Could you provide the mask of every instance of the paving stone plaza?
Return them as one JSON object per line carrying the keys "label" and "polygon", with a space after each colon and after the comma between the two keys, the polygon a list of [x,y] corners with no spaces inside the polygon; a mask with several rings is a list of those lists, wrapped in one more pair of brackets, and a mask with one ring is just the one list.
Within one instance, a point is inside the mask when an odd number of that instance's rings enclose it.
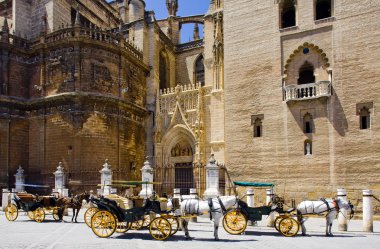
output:
{"label": "paving stone plaza", "polygon": [[106,239],[99,238],[83,223],[83,209],[78,218],[78,223],[70,223],[71,217],[65,215],[64,220],[68,222],[62,223],[47,219],[44,223],[38,224],[30,220],[23,214],[14,222],[7,222],[3,212],[0,213],[0,249],[7,249],[61,249],[78,248],[82,249],[99,248],[131,248],[135,249],[146,248],[177,248],[196,249],[203,248],[224,249],[257,248],[264,249],[268,248],[295,249],[301,248],[316,249],[341,249],[378,249],[380,244],[380,222],[374,222],[374,233],[368,233],[362,232],[362,222],[358,220],[353,220],[349,223],[347,232],[338,232],[337,222],[334,222],[333,231],[335,237],[324,237],[325,221],[321,218],[311,218],[305,223],[308,230],[308,236],[298,235],[292,238],[284,237],[272,228],[266,227],[265,222],[266,217],[256,226],[248,226],[244,235],[233,236],[225,232],[223,228],[219,229],[220,241],[213,241],[213,225],[207,218],[198,219],[198,223],[189,223],[190,234],[193,239],[189,241],[185,239],[183,232],[179,231],[172,237],[164,241],[157,241],[151,238],[147,230],[135,231],[129,231],[125,234],[115,234]]}

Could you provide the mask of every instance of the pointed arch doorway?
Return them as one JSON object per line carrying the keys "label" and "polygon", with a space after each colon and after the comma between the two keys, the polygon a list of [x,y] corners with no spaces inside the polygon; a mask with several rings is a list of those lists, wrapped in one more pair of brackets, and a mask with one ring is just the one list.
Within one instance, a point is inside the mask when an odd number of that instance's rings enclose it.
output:
{"label": "pointed arch doorway", "polygon": [[172,147],[171,152],[171,161],[174,166],[174,187],[180,189],[182,195],[188,195],[190,188],[195,188],[193,169],[193,149],[191,145],[185,140],[180,140],[176,145]]}

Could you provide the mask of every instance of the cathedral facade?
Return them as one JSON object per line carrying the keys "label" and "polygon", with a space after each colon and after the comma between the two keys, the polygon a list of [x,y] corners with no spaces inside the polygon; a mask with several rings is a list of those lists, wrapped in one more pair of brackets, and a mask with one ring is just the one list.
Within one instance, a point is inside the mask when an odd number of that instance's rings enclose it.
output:
{"label": "cathedral facade", "polygon": [[[287,199],[334,197],[337,188],[346,188],[353,199],[365,188],[380,190],[380,160],[379,119],[375,112],[380,96],[377,58],[380,54],[379,14],[380,6],[376,1],[353,2],[334,0],[240,0],[211,0],[206,14],[181,17],[177,15],[181,3],[177,0],[166,0],[167,18],[158,21],[153,11],[146,9],[144,0],[116,0],[109,3],[103,0],[43,0],[39,1],[17,0],[2,0],[0,4],[1,37],[0,80],[0,187],[10,187],[13,183],[13,175],[19,165],[24,166],[28,182],[52,184],[55,167],[62,161],[70,179],[79,181],[91,188],[99,182],[99,171],[105,159],[109,159],[115,179],[126,180],[139,179],[145,156],[155,168],[155,180],[162,183],[157,191],[171,193],[175,187],[185,194],[193,187],[202,195],[205,187],[205,166],[212,153],[233,180],[274,182],[277,186],[276,191]],[[181,43],[181,27],[187,24],[194,24],[193,41]]]}

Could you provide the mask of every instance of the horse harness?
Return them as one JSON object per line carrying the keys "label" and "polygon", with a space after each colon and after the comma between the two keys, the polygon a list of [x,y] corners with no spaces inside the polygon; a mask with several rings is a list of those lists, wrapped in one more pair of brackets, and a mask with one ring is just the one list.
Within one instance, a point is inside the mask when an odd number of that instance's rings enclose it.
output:
{"label": "horse harness", "polygon": [[[325,212],[331,213],[330,212],[330,211],[335,209],[335,211],[336,209],[338,213],[339,211],[339,206],[336,201],[337,200],[333,200],[333,202],[334,206],[332,208],[325,198],[321,198],[320,200],[326,205],[327,209],[327,210],[317,213],[316,213],[314,208],[314,204],[312,204],[313,209],[312,212],[314,214],[321,214]],[[305,208],[306,212],[307,212],[306,202],[305,204]]]}
{"label": "horse harness", "polygon": [[[212,220],[212,212],[219,212],[218,209],[214,208],[214,207],[213,203],[212,198],[208,198],[208,205],[210,209],[210,220]],[[220,208],[222,211],[222,213],[225,213],[226,211],[226,209],[224,205],[218,195],[217,199],[219,203],[220,207]]]}

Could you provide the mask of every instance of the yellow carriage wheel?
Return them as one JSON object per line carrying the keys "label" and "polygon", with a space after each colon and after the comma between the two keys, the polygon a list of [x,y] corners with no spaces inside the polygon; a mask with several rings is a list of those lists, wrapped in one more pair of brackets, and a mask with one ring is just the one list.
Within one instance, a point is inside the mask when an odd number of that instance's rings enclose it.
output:
{"label": "yellow carriage wheel", "polygon": [[127,222],[123,221],[125,222],[119,222],[118,220],[117,225],[116,232],[119,233],[123,233],[127,232],[130,228],[131,227],[131,223]]}
{"label": "yellow carriage wheel", "polygon": [[279,225],[279,229],[282,234],[287,237],[292,237],[296,235],[298,233],[299,229],[299,223],[294,219],[290,217],[288,217],[283,219],[282,219]]}
{"label": "yellow carriage wheel", "polygon": [[157,217],[152,221],[149,228],[151,236],[155,239],[158,240],[164,240],[171,235],[171,227],[170,222],[166,219],[161,217]]}
{"label": "yellow carriage wheel", "polygon": [[91,228],[91,219],[94,214],[99,211],[96,207],[92,207],[87,209],[84,215],[84,220],[87,226]]}
{"label": "yellow carriage wheel", "polygon": [[223,226],[225,230],[229,233],[233,235],[237,235],[243,233],[245,230],[247,226],[247,219],[244,214],[240,211],[236,210],[231,210],[224,215],[223,220]]}
{"label": "yellow carriage wheel", "polygon": [[29,211],[28,210],[27,215],[29,218],[29,219],[34,220],[34,212],[33,211]]}
{"label": "yellow carriage wheel", "polygon": [[280,232],[279,225],[282,220],[283,219],[289,217],[285,215],[280,215],[276,217],[274,222],[274,226],[277,231]]}
{"label": "yellow carriage wheel", "polygon": [[107,211],[98,211],[92,216],[91,221],[91,226],[92,230],[97,236],[102,238],[106,238],[110,236],[116,231],[117,223],[116,219],[114,215]]}
{"label": "yellow carriage wheel", "polygon": [[178,219],[175,217],[170,217],[166,219],[169,221],[169,222],[171,226],[171,231],[170,236],[172,236],[178,231],[179,225]]}
{"label": "yellow carriage wheel", "polygon": [[142,228],[143,226],[144,221],[142,220],[138,220],[136,221],[135,221],[131,223],[131,227],[129,227],[133,230],[138,230]]}
{"label": "yellow carriage wheel", "polygon": [[8,221],[15,221],[17,219],[18,215],[18,210],[16,206],[17,205],[12,204],[8,204],[5,209],[4,212],[5,210],[5,215]]}
{"label": "yellow carriage wheel", "polygon": [[60,220],[59,216],[58,212],[59,214],[59,212],[58,208],[54,207],[56,208],[53,208],[52,213],[52,217],[53,215],[54,220],[59,221]]}
{"label": "yellow carriage wheel", "polygon": [[34,220],[39,223],[43,222],[45,218],[45,213],[43,208],[41,207],[37,208],[34,212]]}
{"label": "yellow carriage wheel", "polygon": [[150,224],[151,220],[150,215],[144,215],[144,218],[142,226],[143,228],[147,228]]}

